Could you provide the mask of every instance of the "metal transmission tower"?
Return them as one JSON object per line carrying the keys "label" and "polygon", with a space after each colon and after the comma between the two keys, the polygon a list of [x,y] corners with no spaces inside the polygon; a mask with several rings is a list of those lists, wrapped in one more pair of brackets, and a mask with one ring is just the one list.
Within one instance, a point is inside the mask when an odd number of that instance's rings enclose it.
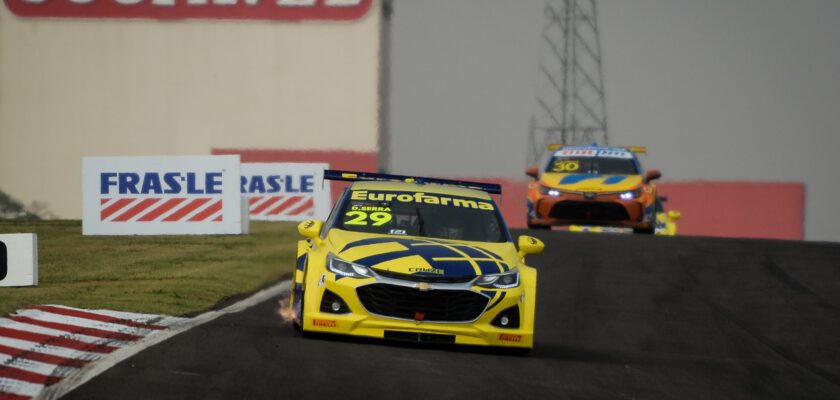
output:
{"label": "metal transmission tower", "polygon": [[600,39],[597,22],[597,12],[595,0],[547,0],[545,8],[546,24],[542,32],[542,53],[540,59],[540,80],[536,98],[538,111],[531,119],[529,164],[536,162],[544,152],[547,144],[556,143],[571,145],[597,143],[605,146],[608,141]]}

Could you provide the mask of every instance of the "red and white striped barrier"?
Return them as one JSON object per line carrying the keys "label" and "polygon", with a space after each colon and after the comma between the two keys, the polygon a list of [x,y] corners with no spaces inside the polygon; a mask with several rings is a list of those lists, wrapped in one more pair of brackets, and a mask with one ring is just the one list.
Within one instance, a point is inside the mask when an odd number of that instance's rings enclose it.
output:
{"label": "red and white striped barrier", "polygon": [[300,196],[277,195],[273,196],[251,196],[249,199],[249,209],[251,217],[255,219],[260,219],[260,217],[267,219],[274,217],[282,218],[297,217],[301,216],[310,217],[315,215],[315,206],[313,196]]}
{"label": "red and white striped barrier", "polygon": [[77,373],[87,364],[104,357],[120,348],[167,329],[172,325],[187,320],[183,318],[105,310],[87,310],[55,305],[43,305],[19,310],[12,315],[0,319],[0,399],[29,399],[38,395],[43,389]]}
{"label": "red and white striped barrier", "polygon": [[167,198],[124,198],[100,198],[100,221],[107,222],[188,222],[223,221],[222,207],[223,199],[203,198],[185,198],[181,197]]}

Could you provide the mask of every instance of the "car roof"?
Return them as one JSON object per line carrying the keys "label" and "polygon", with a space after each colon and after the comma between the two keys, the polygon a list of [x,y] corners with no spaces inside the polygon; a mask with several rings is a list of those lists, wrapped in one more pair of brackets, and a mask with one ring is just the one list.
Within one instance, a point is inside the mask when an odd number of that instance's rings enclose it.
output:
{"label": "car roof", "polygon": [[389,191],[422,192],[440,194],[446,194],[458,196],[489,200],[491,199],[490,195],[483,191],[450,185],[427,183],[393,182],[379,181],[356,181],[351,186],[351,190],[366,190]]}

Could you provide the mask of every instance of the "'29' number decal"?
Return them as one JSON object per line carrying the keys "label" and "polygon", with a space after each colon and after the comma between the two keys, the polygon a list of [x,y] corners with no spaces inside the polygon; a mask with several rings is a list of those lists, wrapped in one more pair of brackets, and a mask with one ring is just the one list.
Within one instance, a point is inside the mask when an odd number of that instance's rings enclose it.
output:
{"label": "'29' number decal", "polygon": [[380,211],[369,213],[362,211],[350,211],[345,214],[347,218],[344,223],[347,225],[368,225],[368,220],[372,221],[372,226],[380,226],[390,222],[393,216],[389,213]]}

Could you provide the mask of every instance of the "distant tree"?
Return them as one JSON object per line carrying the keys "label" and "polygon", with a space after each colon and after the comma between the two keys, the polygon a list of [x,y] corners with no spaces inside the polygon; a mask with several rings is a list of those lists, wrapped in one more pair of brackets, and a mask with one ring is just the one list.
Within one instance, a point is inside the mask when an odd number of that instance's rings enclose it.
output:
{"label": "distant tree", "polygon": [[20,202],[1,190],[0,191],[0,218],[5,219],[41,219],[41,214],[46,215],[52,215],[43,203],[33,202],[34,212],[31,211]]}

